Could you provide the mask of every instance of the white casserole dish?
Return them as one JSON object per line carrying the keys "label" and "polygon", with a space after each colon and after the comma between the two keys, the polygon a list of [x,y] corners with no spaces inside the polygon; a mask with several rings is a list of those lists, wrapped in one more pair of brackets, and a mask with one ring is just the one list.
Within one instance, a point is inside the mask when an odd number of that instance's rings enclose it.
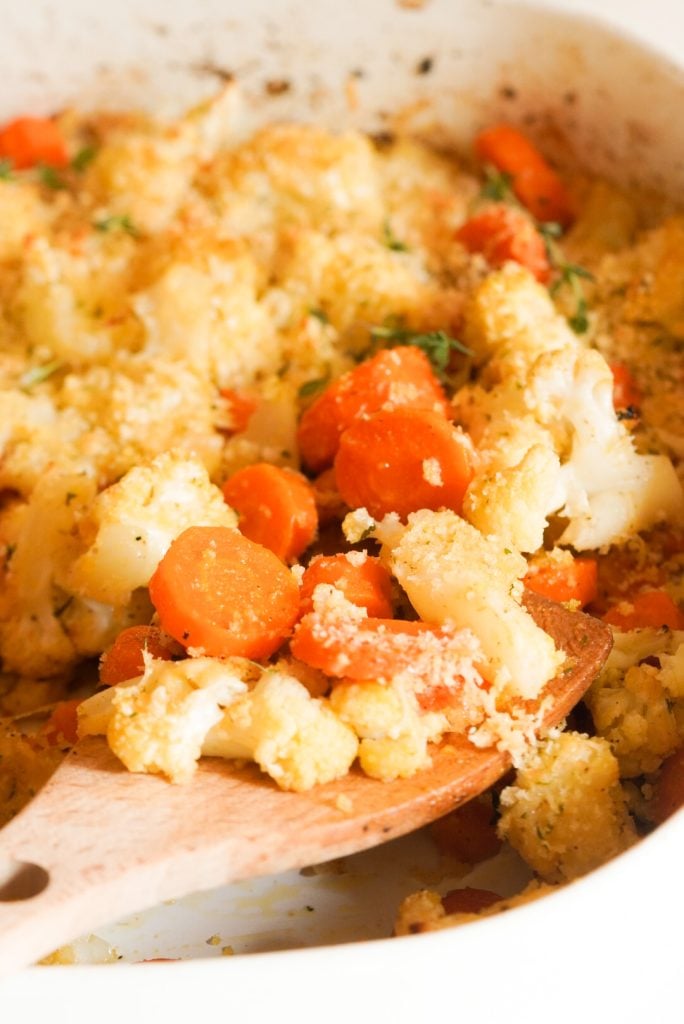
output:
{"label": "white casserole dish", "polygon": [[[329,0],[251,0],[248,10],[236,0],[127,0],[97,7],[86,0],[35,0],[25,7],[0,0],[4,31],[0,39],[3,73],[0,119],[19,112],[47,112],[71,102],[95,107],[140,105],[173,112],[212,92],[228,71],[243,82],[248,98],[245,128],[263,119],[314,118],[336,128],[357,125],[376,130],[391,127],[389,114],[403,111],[409,123],[433,136],[464,141],[495,115],[522,122],[541,139],[551,131],[556,144],[593,171],[678,193],[684,183],[684,124],[674,119],[684,90],[683,74],[662,57],[603,25],[552,10],[563,8],[601,14],[640,32],[684,63],[672,41],[684,20],[668,0],[650,4],[609,2],[549,3],[534,9],[498,0],[431,0],[416,7],[407,0],[349,0],[344,7]],[[238,1008],[259,1021],[276,1012],[287,1019],[370,1019],[380,1013],[403,1021],[439,1011],[489,1020],[506,1013],[514,1018],[566,1020],[584,1011],[588,1019],[657,1020],[672,1016],[677,977],[676,946],[667,934],[684,840],[682,814],[638,847],[591,876],[534,905],[459,930],[403,939],[139,968],[128,965],[34,969],[0,984],[0,1016],[8,1021],[42,1011],[52,1021],[119,1020],[124,1013],[142,1021],[154,1012],[173,1022],[216,1004],[227,1014]],[[186,943],[187,955],[206,956],[206,937],[220,932],[226,902],[202,903],[206,921],[195,947]],[[180,944],[190,916],[146,918],[150,955],[160,955],[152,937],[156,928],[175,928]],[[357,106],[349,103],[349,81],[358,97]],[[288,81],[286,91],[268,86]]]}

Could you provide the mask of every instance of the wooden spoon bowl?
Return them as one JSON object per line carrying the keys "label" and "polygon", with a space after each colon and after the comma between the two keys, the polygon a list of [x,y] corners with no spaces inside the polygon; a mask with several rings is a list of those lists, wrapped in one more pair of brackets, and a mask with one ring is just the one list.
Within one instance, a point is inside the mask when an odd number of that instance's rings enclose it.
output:
{"label": "wooden spoon bowl", "polygon": [[[239,769],[224,760],[204,759],[190,784],[175,787],[157,776],[131,774],[123,768],[101,737],[80,741],[32,803],[0,833],[0,976],[28,964],[87,930],[165,900],[246,878],[309,865],[363,850],[420,827],[480,794],[510,769],[510,757],[494,749],[476,749],[464,736],[452,736],[432,751],[432,767],[409,778],[383,784],[355,770],[341,780],[302,793],[282,792],[253,766]],[[569,657],[566,670],[543,691],[549,702],[543,717],[542,731],[560,723],[588,688],[611,650],[611,630],[598,620],[563,608],[528,592],[525,599],[529,611]]]}

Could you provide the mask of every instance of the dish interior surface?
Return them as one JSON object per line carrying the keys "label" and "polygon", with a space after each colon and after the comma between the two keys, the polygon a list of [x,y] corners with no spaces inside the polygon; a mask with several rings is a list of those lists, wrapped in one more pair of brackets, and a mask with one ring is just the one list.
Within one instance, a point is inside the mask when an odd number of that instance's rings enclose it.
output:
{"label": "dish interior surface", "polygon": [[[171,8],[160,0],[94,6],[84,0],[61,3],[40,1],[25,9],[4,3],[6,47],[0,119],[22,112],[48,113],[71,103],[95,109],[139,107],[170,115],[215,93],[219,84],[235,79],[244,95],[241,129],[246,136],[255,126],[276,120],[312,120],[334,128],[359,127],[376,133],[401,129],[442,145],[462,145],[479,129],[502,118],[520,125],[542,145],[552,146],[559,159],[620,182],[677,194],[684,185],[684,123],[671,117],[673,97],[682,98],[683,75],[624,38],[601,27],[549,11],[504,3],[434,1],[419,6],[397,3],[349,4],[253,1],[248,18],[219,0],[176,1]],[[381,848],[305,872],[242,883],[154,909],[98,931],[98,942],[83,959],[206,958],[389,937],[398,902],[411,889],[456,883],[498,889],[503,896],[521,890],[530,872],[509,850],[466,875],[439,856],[421,832]],[[50,45],[37,70],[35,56],[49,37]],[[451,932],[444,941],[458,942],[461,936]]]}

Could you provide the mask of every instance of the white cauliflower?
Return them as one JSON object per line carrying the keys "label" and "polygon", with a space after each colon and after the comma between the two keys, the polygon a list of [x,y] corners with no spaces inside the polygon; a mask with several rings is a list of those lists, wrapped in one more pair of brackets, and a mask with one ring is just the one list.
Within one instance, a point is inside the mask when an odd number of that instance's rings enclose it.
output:
{"label": "white cauliflower", "polygon": [[105,490],[95,499],[80,525],[81,534],[90,542],[88,548],[74,563],[69,574],[69,586],[81,596],[113,605],[126,604],[135,588],[146,586],[161,559],[177,536],[191,526],[222,526],[237,528],[237,517],[225,502],[220,489],[210,482],[206,469],[198,459],[169,451],[157,457],[147,465],[133,468],[122,479]]}
{"label": "white cauliflower", "polygon": [[175,662],[155,659],[145,655],[145,671],[137,680],[110,688],[94,695],[78,707],[79,736],[105,733],[110,747],[130,772],[162,773],[175,783],[187,782],[194,772],[207,733],[222,717],[226,708],[248,689],[245,680],[251,672],[250,664],[241,659],[222,660],[202,657]]}
{"label": "white cauliflower", "polygon": [[[527,552],[540,548],[548,516],[555,512],[569,521],[559,543],[583,550],[616,544],[662,520],[677,520],[684,512],[684,497],[674,469],[667,456],[637,454],[630,434],[613,409],[611,372],[602,355],[583,346],[553,305],[546,291],[522,268],[509,266],[489,276],[474,295],[467,321],[466,340],[486,363],[480,385],[463,387],[454,400],[457,417],[471,433],[481,460],[463,507],[470,521]],[[530,418],[541,428],[533,432],[518,425]]]}
{"label": "white cauliflower", "polygon": [[448,718],[442,713],[420,713],[411,682],[400,677],[388,684],[371,681],[344,681],[334,686],[330,699],[330,705],[341,721],[350,726],[359,738],[359,763],[364,772],[371,777],[386,781],[409,777],[417,771],[430,766],[428,742],[439,739],[451,727]]}
{"label": "white cauliflower", "polygon": [[56,468],[41,476],[28,503],[18,503],[5,510],[2,519],[2,534],[9,556],[0,597],[0,655],[5,671],[14,671],[36,678],[57,675],[70,668],[82,657],[99,653],[123,627],[138,621],[135,610],[123,604],[116,613],[110,607],[78,599],[69,588],[67,579],[69,567],[78,550],[76,518],[92,500],[96,482],[87,470],[61,471]]}
{"label": "white cauliflower", "polygon": [[453,512],[423,510],[409,516],[407,526],[402,528],[396,517],[388,516],[376,529],[376,536],[383,544],[382,555],[424,621],[470,628],[479,641],[484,655],[483,675],[500,691],[528,698],[536,697],[547,682],[556,675],[564,659],[552,640],[534,621],[521,605],[522,587],[520,579],[526,572],[526,561],[519,553],[506,549],[496,538],[488,538]]}
{"label": "white cauliflower", "polygon": [[572,732],[565,732],[543,742],[517,776],[514,785],[506,788],[501,795],[502,815],[499,824],[500,835],[510,843],[544,881],[555,883],[571,880],[586,873],[633,844],[637,839],[636,830],[628,812],[619,782],[618,764],[605,740]]}
{"label": "white cauliflower", "polygon": [[657,770],[665,759],[680,746],[684,735],[684,631],[643,629],[628,632],[614,631],[614,646],[604,667],[585,697],[597,733],[608,741],[619,763],[621,777],[630,778]]}
{"label": "white cauliflower", "polygon": [[203,744],[202,750],[205,755],[253,760],[283,789],[302,791],[343,776],[347,773],[357,754],[358,742],[354,732],[333,713],[327,701],[311,697],[306,687],[295,678],[276,668],[265,672],[254,688],[229,707],[219,722],[212,727]]}

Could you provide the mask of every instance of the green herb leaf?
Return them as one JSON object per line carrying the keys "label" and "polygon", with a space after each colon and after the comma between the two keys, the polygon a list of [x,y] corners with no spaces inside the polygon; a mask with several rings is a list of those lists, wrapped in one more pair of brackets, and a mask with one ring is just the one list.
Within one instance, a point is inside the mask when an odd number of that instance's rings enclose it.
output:
{"label": "green herb leaf", "polygon": [[37,169],[40,182],[46,187],[55,191],[67,189],[67,185],[57,172],[54,167],[46,164],[40,164]]}
{"label": "green herb leaf", "polygon": [[301,398],[306,398],[311,396],[324,389],[330,381],[330,375],[328,374],[324,377],[310,380],[301,385],[298,391],[298,396]]}
{"label": "green herb leaf", "polygon": [[537,228],[544,239],[557,239],[563,236],[563,226],[559,223],[554,221],[540,222]]}
{"label": "green herb leaf", "polygon": [[568,318],[568,322],[572,329],[578,334],[586,333],[589,326],[589,322],[587,312],[587,303],[584,296],[580,296],[577,301],[576,311],[572,316]]}
{"label": "green herb leaf", "polygon": [[323,324],[329,324],[329,318],[325,311],[319,308],[310,308],[308,311],[309,315],[319,320]]}
{"label": "green herb leaf", "polygon": [[97,153],[96,147],[92,146],[85,146],[76,153],[71,162],[71,166],[74,171],[83,172],[89,165],[95,157]]}
{"label": "green herb leaf", "polygon": [[449,365],[452,352],[457,352],[466,356],[473,356],[472,351],[460,341],[451,337],[444,331],[437,331],[422,333],[398,326],[371,327],[371,337],[389,342],[390,346],[399,345],[412,345],[421,349],[428,358],[436,374],[442,382],[448,379],[447,369]]}
{"label": "green herb leaf", "polygon": [[572,292],[576,304],[574,313],[568,317],[568,322],[572,329],[578,334],[586,333],[589,326],[588,305],[582,284],[582,280],[593,281],[595,276],[588,270],[580,265],[565,261],[561,255],[555,240],[562,234],[562,227],[555,222],[546,222],[539,225],[539,229],[545,242],[547,255],[549,262],[558,275],[548,288],[552,298],[563,288],[568,288]]}
{"label": "green herb leaf", "polygon": [[479,198],[492,200],[502,202],[516,202],[512,187],[513,178],[509,173],[499,170],[493,166],[487,165],[484,170],[485,176],[485,180],[480,192]]}
{"label": "green herb leaf", "polygon": [[18,386],[22,391],[27,392],[31,390],[36,386],[44,382],[62,368],[64,364],[59,360],[53,360],[45,364],[31,368],[23,373],[20,377],[18,382]]}
{"label": "green herb leaf", "polygon": [[409,250],[407,245],[395,236],[390,224],[389,220],[385,220],[383,226],[383,242],[386,247],[393,251],[400,252],[408,252]]}
{"label": "green herb leaf", "polygon": [[112,215],[112,216],[95,221],[93,225],[96,230],[105,233],[120,231],[127,233],[133,237],[139,237],[139,232],[128,215]]}
{"label": "green herb leaf", "polygon": [[12,180],[15,178],[12,162],[6,159],[0,159],[0,180]]}

